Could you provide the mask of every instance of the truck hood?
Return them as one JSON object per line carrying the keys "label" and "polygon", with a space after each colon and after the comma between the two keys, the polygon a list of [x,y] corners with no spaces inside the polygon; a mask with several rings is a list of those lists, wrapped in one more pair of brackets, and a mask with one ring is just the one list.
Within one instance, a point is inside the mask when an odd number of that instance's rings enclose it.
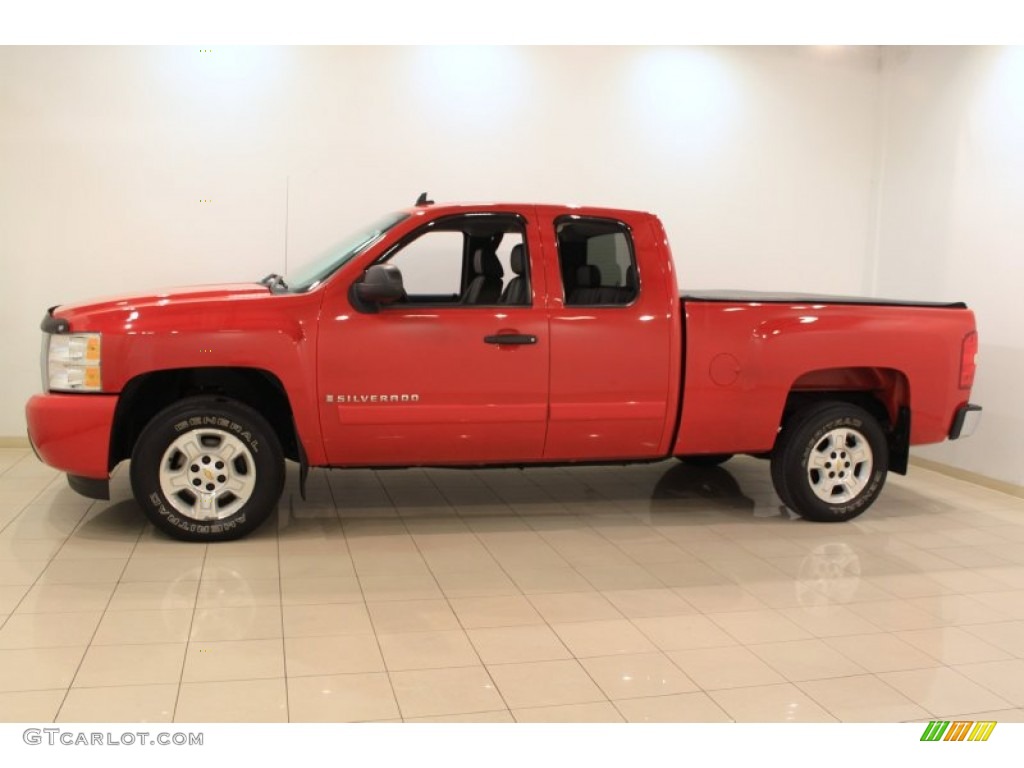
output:
{"label": "truck hood", "polygon": [[105,330],[112,326],[122,326],[133,314],[135,319],[153,309],[195,311],[199,305],[269,298],[272,294],[267,286],[257,283],[224,284],[188,286],[141,294],[131,294],[102,298],[91,301],[57,305],[52,311],[53,315],[68,322],[72,331]]}

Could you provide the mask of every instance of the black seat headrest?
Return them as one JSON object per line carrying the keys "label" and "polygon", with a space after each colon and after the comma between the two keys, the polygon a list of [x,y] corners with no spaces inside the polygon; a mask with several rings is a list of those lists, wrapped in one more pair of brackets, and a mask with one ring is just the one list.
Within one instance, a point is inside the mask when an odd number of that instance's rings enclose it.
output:
{"label": "black seat headrest", "polygon": [[502,267],[495,252],[489,250],[479,249],[474,253],[473,262],[474,273],[478,276],[482,276],[486,278],[501,278],[504,274]]}
{"label": "black seat headrest", "polygon": [[635,266],[631,265],[626,269],[625,278],[625,287],[634,290],[638,287],[637,270]]}
{"label": "black seat headrest", "polygon": [[601,276],[599,268],[595,265],[583,265],[577,269],[577,288],[588,288],[599,287],[601,283]]}
{"label": "black seat headrest", "polygon": [[521,243],[514,246],[511,251],[510,258],[510,266],[513,273],[520,276],[524,274],[525,270],[525,263],[523,246]]}

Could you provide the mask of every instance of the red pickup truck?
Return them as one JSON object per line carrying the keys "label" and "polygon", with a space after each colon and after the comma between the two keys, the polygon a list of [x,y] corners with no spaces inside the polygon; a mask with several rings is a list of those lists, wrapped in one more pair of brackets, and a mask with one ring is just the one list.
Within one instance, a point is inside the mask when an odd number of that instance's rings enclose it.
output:
{"label": "red pickup truck", "polygon": [[198,287],[53,307],[43,317],[43,393],[26,404],[30,440],[42,461],[67,473],[72,489],[91,497],[109,499],[109,473],[127,458],[134,495],[153,525],[180,539],[211,541],[242,537],[267,519],[282,493],[285,458],[300,463],[303,488],[308,467],[407,467],[649,462],[673,457],[712,465],[740,452],[770,459],[773,484],[783,504],[810,521],[844,521],[862,513],[879,495],[888,471],[907,472],[909,445],[961,438],[972,431],[982,410],[969,402],[977,348],[974,315],[965,305],[751,293],[679,293],[666,233],[656,215],[628,210],[524,204],[434,205],[422,195],[415,207],[386,216],[294,273],[253,283]]}

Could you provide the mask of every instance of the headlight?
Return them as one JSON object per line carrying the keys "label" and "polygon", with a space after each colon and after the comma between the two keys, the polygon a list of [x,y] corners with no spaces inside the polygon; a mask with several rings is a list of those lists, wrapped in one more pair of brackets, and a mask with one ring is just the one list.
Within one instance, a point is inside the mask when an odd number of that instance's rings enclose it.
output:
{"label": "headlight", "polygon": [[44,334],[44,382],[48,390],[69,391],[100,391],[102,386],[101,367],[101,335],[97,333],[76,333],[72,334]]}

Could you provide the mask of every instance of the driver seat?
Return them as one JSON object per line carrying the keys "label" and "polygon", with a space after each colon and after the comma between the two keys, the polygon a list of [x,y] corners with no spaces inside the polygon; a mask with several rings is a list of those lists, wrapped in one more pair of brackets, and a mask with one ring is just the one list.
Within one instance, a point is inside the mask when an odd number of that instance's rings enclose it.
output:
{"label": "driver seat", "polygon": [[512,248],[510,256],[510,265],[512,272],[516,275],[506,286],[500,298],[500,304],[523,305],[528,305],[530,301],[529,288],[525,274],[526,267],[523,243],[519,243]]}
{"label": "driver seat", "polygon": [[482,305],[497,304],[502,293],[504,271],[496,254],[493,250],[486,250],[481,248],[476,250],[473,256],[473,271],[475,276],[466,287],[460,299],[460,304],[477,304]]}

